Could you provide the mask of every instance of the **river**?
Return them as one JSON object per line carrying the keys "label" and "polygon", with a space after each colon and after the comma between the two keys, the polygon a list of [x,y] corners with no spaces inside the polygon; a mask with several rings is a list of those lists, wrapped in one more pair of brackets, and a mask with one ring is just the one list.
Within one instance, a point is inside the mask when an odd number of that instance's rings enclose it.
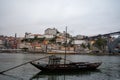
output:
{"label": "river", "polygon": [[[25,65],[20,67],[4,73],[5,74],[0,74],[0,80],[120,80],[120,56],[109,56],[105,55],[100,56],[88,55],[67,55],[67,59],[71,60],[72,61],[81,61],[86,62],[84,61],[90,62],[94,62],[101,61],[102,63],[102,65],[97,69],[99,70],[91,71],[81,71],[77,73],[66,73],[68,74],[62,73],[54,73],[56,74],[49,73],[51,74],[41,73],[40,71],[30,64]],[[20,53],[0,53],[0,71],[2,71],[15,66],[31,60],[32,60],[49,55],[47,54],[40,54]],[[64,56],[62,55],[57,55],[62,57]]]}

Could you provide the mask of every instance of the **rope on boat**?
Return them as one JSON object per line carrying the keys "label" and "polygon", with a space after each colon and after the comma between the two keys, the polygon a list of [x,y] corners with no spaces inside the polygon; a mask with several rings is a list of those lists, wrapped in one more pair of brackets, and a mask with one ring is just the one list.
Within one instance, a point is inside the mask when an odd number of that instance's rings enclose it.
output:
{"label": "rope on boat", "polygon": [[50,56],[46,56],[41,58],[40,58],[26,62],[16,66],[8,69],[0,72],[0,74],[4,74],[3,73],[11,70],[19,67],[27,64],[31,62],[32,62],[42,59],[49,57]]}

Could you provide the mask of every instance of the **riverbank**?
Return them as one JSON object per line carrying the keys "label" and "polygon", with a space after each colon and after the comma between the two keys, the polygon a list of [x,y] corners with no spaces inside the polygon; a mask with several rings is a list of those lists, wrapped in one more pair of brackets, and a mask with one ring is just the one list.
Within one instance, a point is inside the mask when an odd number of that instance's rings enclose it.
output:
{"label": "riverbank", "polygon": [[[111,55],[116,56],[120,56],[120,53],[66,53],[67,56],[68,55],[90,55],[103,56],[107,55],[108,56],[113,56]],[[4,53],[2,54],[6,53],[10,54],[8,53],[17,54],[21,53],[24,54],[46,54],[59,55],[64,55],[65,53],[59,53],[61,52],[57,53],[59,52],[55,53],[51,52],[52,53],[39,52],[26,52],[22,51],[18,52],[14,51],[12,52],[6,51],[8,52],[0,52],[0,53]]]}
{"label": "riverbank", "polygon": [[[2,49],[1,48],[0,53],[15,53],[13,54],[17,53],[30,54],[56,54],[54,55],[59,54],[63,54],[61,55],[65,54],[65,51],[58,51],[54,50],[53,52],[49,52],[45,53],[47,52],[37,51],[24,51],[20,49]],[[66,51],[67,56],[68,55],[72,55],[70,54],[75,55],[120,55],[120,53],[113,53],[103,52],[105,53],[99,52],[88,52],[90,53],[86,52],[82,52],[80,53],[72,51]]]}
{"label": "riverbank", "polygon": [[[111,55],[115,55],[118,56],[116,55],[120,56],[120,53],[113,53],[115,54],[111,53],[66,53],[68,55],[96,55],[100,56],[109,55],[107,56]],[[61,55],[66,54],[64,53],[47,53],[50,54],[63,54]]]}

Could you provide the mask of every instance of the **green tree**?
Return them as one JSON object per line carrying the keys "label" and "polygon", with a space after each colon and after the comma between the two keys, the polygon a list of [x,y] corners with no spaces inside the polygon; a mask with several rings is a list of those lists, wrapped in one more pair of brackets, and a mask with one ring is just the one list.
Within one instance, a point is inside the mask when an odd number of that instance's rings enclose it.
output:
{"label": "green tree", "polygon": [[90,51],[91,48],[90,43],[88,43],[87,46]]}
{"label": "green tree", "polygon": [[45,40],[45,37],[41,38],[40,39],[39,37],[38,42],[41,43]]}
{"label": "green tree", "polygon": [[99,38],[95,41],[94,46],[103,51],[104,51],[107,44],[107,41],[103,38]]}
{"label": "green tree", "polygon": [[21,42],[28,42],[28,39],[22,39]]}
{"label": "green tree", "polygon": [[34,40],[38,40],[38,37],[36,36],[35,35]]}
{"label": "green tree", "polygon": [[56,43],[57,36],[55,36],[55,37],[49,40],[50,43]]}
{"label": "green tree", "polygon": [[80,45],[84,48],[86,48],[86,45],[83,43]]}

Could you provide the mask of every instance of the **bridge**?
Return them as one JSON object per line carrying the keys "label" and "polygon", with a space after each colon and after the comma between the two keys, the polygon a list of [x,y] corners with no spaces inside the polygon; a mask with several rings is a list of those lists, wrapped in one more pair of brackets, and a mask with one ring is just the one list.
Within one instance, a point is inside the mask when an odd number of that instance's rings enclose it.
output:
{"label": "bridge", "polygon": [[107,37],[107,38],[111,36],[118,35],[120,35],[120,31],[116,31],[118,32],[114,32],[105,34],[101,34],[94,36],[88,37],[88,39],[93,39],[101,37]]}
{"label": "bridge", "polygon": [[[120,31],[116,31],[118,32],[114,32],[105,34],[101,34],[96,36],[88,37],[88,39],[94,39],[98,38],[103,37],[107,39],[107,45],[109,53],[120,53]],[[118,38],[116,38],[112,40],[110,39],[112,35],[113,37],[114,35],[118,35]]]}

